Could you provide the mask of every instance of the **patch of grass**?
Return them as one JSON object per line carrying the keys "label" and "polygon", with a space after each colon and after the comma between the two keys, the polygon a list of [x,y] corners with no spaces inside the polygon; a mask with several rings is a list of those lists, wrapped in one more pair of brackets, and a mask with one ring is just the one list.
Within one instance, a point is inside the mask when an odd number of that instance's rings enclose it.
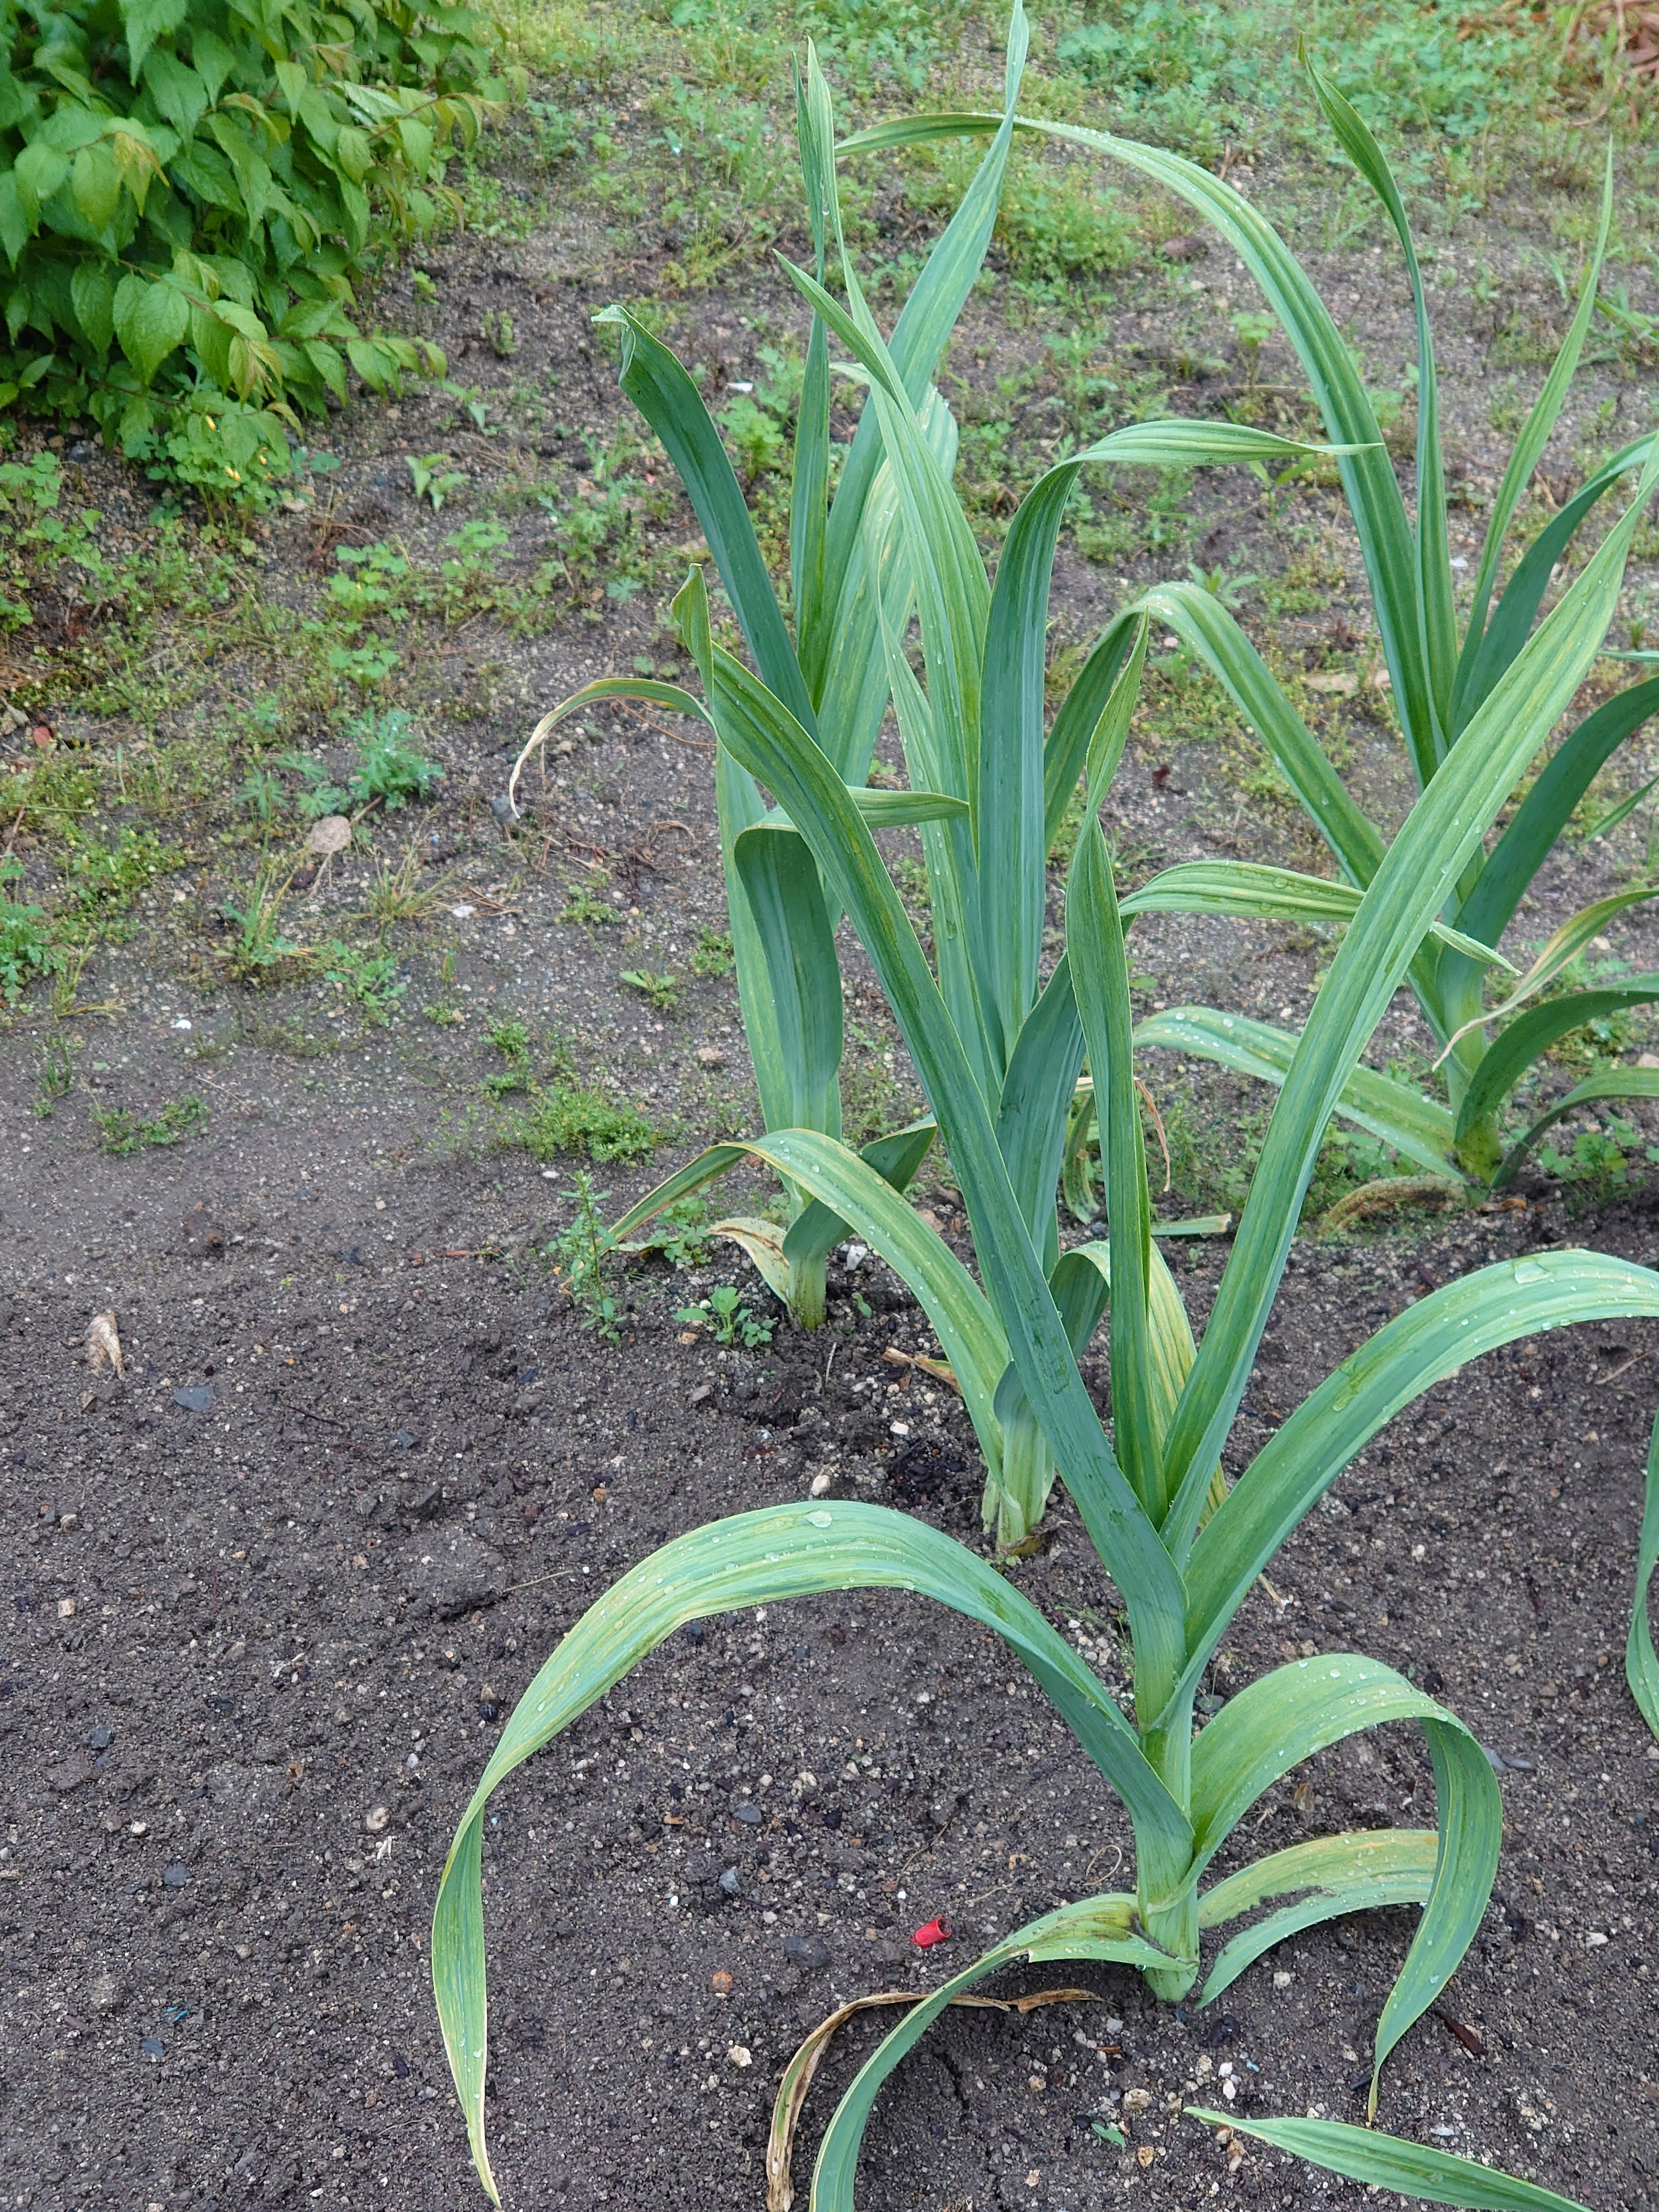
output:
{"label": "patch of grass", "polygon": [[568,885],[565,901],[558,918],[562,922],[589,927],[615,926],[617,918],[611,908],[596,896],[586,884],[574,881]]}
{"label": "patch of grass", "polygon": [[531,1053],[531,1036],[528,1026],[520,1020],[499,1018],[493,1023],[487,1034],[487,1042],[504,1060],[507,1066],[485,1076],[482,1087],[489,1096],[495,1098],[531,1089],[533,1073]]}
{"label": "patch of grass", "polygon": [[280,926],[282,904],[292,873],[269,861],[261,869],[246,893],[225,897],[219,913],[234,926],[234,934],[222,957],[230,975],[236,981],[253,984],[271,981],[274,970],[301,951],[297,942],[283,935]]}
{"label": "patch of grass", "polygon": [[702,977],[719,978],[731,972],[734,963],[732,941],[729,932],[717,931],[706,923],[698,927],[696,941],[690,957],[690,965],[693,974]]}
{"label": "patch of grass", "polygon": [[663,1137],[644,1114],[594,1086],[556,1076],[548,1085],[533,1086],[531,1106],[513,1118],[508,1140],[523,1146],[536,1159],[546,1161],[567,1153],[584,1156],[597,1163],[641,1161],[649,1158]]}
{"label": "patch of grass", "polygon": [[71,1092],[74,1075],[73,1064],[68,1048],[55,1040],[48,1044],[41,1056],[37,1075],[36,1097],[32,1109],[36,1118],[45,1120],[52,1117],[58,1104]]}
{"label": "patch of grass", "polygon": [[109,1109],[93,1103],[91,1112],[101,1151],[115,1156],[129,1156],[144,1148],[173,1146],[207,1127],[210,1111],[198,1095],[189,1094],[164,1106],[154,1115],[144,1119],[125,1109]]}

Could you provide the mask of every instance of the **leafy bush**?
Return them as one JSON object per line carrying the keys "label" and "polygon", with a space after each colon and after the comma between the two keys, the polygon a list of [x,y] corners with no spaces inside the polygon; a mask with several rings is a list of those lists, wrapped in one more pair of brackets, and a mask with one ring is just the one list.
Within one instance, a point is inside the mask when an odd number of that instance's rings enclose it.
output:
{"label": "leafy bush", "polygon": [[394,388],[405,372],[443,367],[434,347],[362,332],[350,317],[353,278],[365,263],[431,229],[457,203],[442,178],[458,137],[468,143],[508,88],[493,77],[486,19],[472,9],[355,0],[329,10],[310,0],[76,1],[37,15],[0,0],[0,242],[10,270],[0,356],[0,402],[94,418],[130,453],[209,491],[257,496],[288,465],[287,430],[347,391],[349,368],[374,390]]}

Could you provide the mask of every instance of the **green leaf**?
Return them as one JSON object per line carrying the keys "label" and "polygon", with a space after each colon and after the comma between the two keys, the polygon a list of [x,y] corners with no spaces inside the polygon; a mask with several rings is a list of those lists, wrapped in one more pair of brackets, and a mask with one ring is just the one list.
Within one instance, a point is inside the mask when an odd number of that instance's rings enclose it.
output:
{"label": "green leaf", "polygon": [[1659,888],[1646,888],[1597,900],[1573,915],[1553,933],[1528,970],[1520,977],[1508,998],[1494,1008],[1477,1015],[1451,1034],[1442,1060],[1465,1033],[1510,1017],[1553,981],[1600,936],[1609,922],[1635,905],[1659,896]]}
{"label": "green leaf", "polygon": [[493,2201],[497,2197],[485,2142],[484,2089],[487,2059],[485,1954],[480,1878],[483,1817],[489,1798],[501,1782],[686,1621],[835,1589],[900,1588],[933,1597],[998,1634],[1026,1664],[1142,1826],[1180,1850],[1189,1826],[1146,1760],[1110,1695],[1079,1656],[1009,1582],[975,1554],[909,1516],[878,1507],[828,1503],[760,1510],[716,1522],[674,1540],[624,1575],[583,1616],[547,1661],[516,1705],[462,1819],[441,1878],[432,1929],[431,1968],[442,2031],[478,2171]]}
{"label": "green leaf", "polygon": [[877,2096],[902,2059],[957,1996],[994,1971],[1015,1960],[1089,1959],[1148,1968],[1170,1966],[1173,1961],[1135,1930],[1133,1899],[1108,1894],[1062,1906],[998,1944],[918,2003],[876,2048],[847,2089],[826,2130],[814,2171],[812,2212],[854,2212],[855,2180],[863,2136]]}
{"label": "green leaf", "polygon": [[913,790],[891,790],[866,786],[848,786],[850,796],[866,823],[873,830],[954,819],[967,819],[970,811],[966,801],[940,793]]}
{"label": "green leaf", "polygon": [[1588,2212],[1583,2204],[1480,2163],[1367,2128],[1322,2119],[1240,2119],[1232,2112],[1188,2107],[1193,2117],[1261,2141],[1352,2180],[1431,2203],[1472,2209],[1472,2212]]}
{"label": "green leaf", "polygon": [[[137,82],[149,49],[159,40],[171,35],[184,24],[188,10],[188,0],[120,0],[120,13],[129,50],[129,75]],[[202,42],[198,36],[194,42],[198,52]]]}
{"label": "green leaf", "polygon": [[[1143,1049],[1158,1047],[1213,1061],[1233,1072],[1282,1085],[1299,1042],[1295,1036],[1247,1017],[1197,1006],[1180,1006],[1147,1018],[1136,1028],[1137,1045]],[[1452,1157],[1454,1119],[1445,1107],[1410,1086],[1358,1064],[1349,1073],[1335,1108],[1336,1117],[1363,1128],[1431,1174],[1445,1174]]]}
{"label": "green leaf", "polygon": [[1659,1000],[1659,972],[1632,976],[1620,984],[1566,994],[1525,1011],[1499,1034],[1477,1064],[1457,1114],[1455,1133],[1460,1139],[1482,1116],[1495,1111],[1531,1065],[1560,1037],[1599,1016]]}
{"label": "green leaf", "polygon": [[881,857],[830,763],[781,707],[735,660],[716,653],[712,662],[724,738],[772,791],[809,842],[881,979],[963,1189],[987,1283],[1030,1402],[1036,1408],[1088,1532],[1124,1595],[1135,1633],[1139,1672],[1137,1690],[1160,1707],[1181,1663],[1176,1618],[1181,1595],[1172,1565],[1111,1453],[1079,1375],[996,1141],[988,1107]]}
{"label": "green leaf", "polygon": [[[1205,170],[1174,155],[1109,134],[1062,123],[1022,118],[1020,129],[1121,161],[1188,202],[1225,237],[1265,294],[1307,373],[1333,445],[1350,449],[1338,463],[1368,575],[1395,696],[1420,781],[1433,773],[1432,714],[1418,601],[1416,548],[1390,459],[1382,447],[1376,417],[1344,339],[1303,270],[1273,228],[1242,196]],[[958,112],[885,125],[843,141],[841,153],[982,135],[999,127],[999,118]]]}
{"label": "green leaf", "polygon": [[1509,1149],[1492,1185],[1495,1190],[1506,1188],[1538,1139],[1561,1120],[1580,1111],[1586,1105],[1607,1100],[1637,1097],[1659,1097],[1659,1069],[1621,1066],[1601,1069],[1577,1085],[1541,1115]]}
{"label": "green leaf", "polygon": [[100,355],[107,351],[113,337],[114,275],[111,265],[104,261],[84,260],[76,264],[70,278],[70,293],[75,312],[87,341]]}
{"label": "green leaf", "polygon": [[1468,672],[1460,709],[1466,719],[1484,698],[1523,644],[1552,576],[1580,526],[1602,497],[1615,487],[1621,476],[1646,463],[1653,445],[1651,437],[1637,440],[1620,451],[1582,487],[1531,544],[1511,576]]}
{"label": "green leaf", "polygon": [[1169,1444],[1170,1480],[1179,1483],[1182,1513],[1189,1527],[1243,1397],[1327,1124],[1356,1065],[1437,913],[1447,903],[1504,799],[1589,671],[1616,607],[1628,545],[1659,476],[1659,462],[1650,461],[1634,501],[1477,710],[1390,845],[1326,975],[1274,1109],[1246,1206]]}
{"label": "green leaf", "polygon": [[1188,1676],[1194,1682],[1259,1572],[1346,1467],[1396,1413],[1474,1358],[1521,1338],[1589,1320],[1659,1316],[1659,1273],[1597,1253],[1547,1251],[1480,1268],[1425,1297],[1389,1323],[1318,1385],[1265,1443],[1193,1544],[1186,1572]]}
{"label": "green leaf", "polygon": [[31,234],[38,226],[42,204],[56,191],[70,173],[70,164],[64,153],[39,137],[20,152],[11,167],[20,211]]}
{"label": "green leaf", "polygon": [[1546,449],[1577,366],[1590,325],[1611,223],[1613,174],[1612,149],[1609,145],[1598,235],[1584,278],[1571,325],[1510,455],[1488,520],[1463,647],[1454,685],[1452,736],[1461,730],[1469,678],[1480,647],[1504,538],[1517,505]]}
{"label": "green leaf", "polygon": [[1370,884],[1382,860],[1384,844],[1379,832],[1352,800],[1319,744],[1232,616],[1208,592],[1195,585],[1166,584],[1146,594],[1139,603],[1150,619],[1170,629],[1209,665],[1270,754],[1351,882],[1362,888]]}
{"label": "green leaf", "polygon": [[1068,877],[1066,910],[1068,957],[1094,1084],[1109,1229],[1111,1377],[1115,1444],[1126,1475],[1155,1525],[1162,1520],[1167,1503],[1163,1474],[1162,1440],[1152,1407],[1151,1331],[1149,1320],[1150,1210],[1139,1095],[1134,1085],[1128,969],[1105,840],[1097,820],[1085,823]]}
{"label": "green leaf", "polygon": [[121,186],[113,156],[106,143],[82,146],[74,157],[71,173],[71,192],[76,207],[94,235],[105,232],[112,221],[120,203]]}
{"label": "green leaf", "polygon": [[[1247,1809],[1284,1773],[1314,1753],[1358,1730],[1395,1720],[1416,1718],[1424,1730],[1434,1769],[1438,1810],[1439,1847],[1433,1881],[1413,1942],[1383,2009],[1375,2039],[1370,2109],[1374,2113],[1382,2066],[1393,2046],[1442,1991],[1480,1926],[1498,1864],[1502,1830],[1502,1801],[1491,1764],[1464,1724],[1390,1668],[1354,1655],[1327,1653],[1276,1669],[1233,1697],[1197,1736],[1192,1748],[1191,1802],[1196,1868],[1202,1869]],[[1213,1530],[1227,1510],[1224,1504],[1208,1524]]]}
{"label": "green leaf", "polygon": [[1655,1738],[1659,1738],[1659,1654],[1656,1650],[1649,1614],[1650,1594],[1656,1570],[1659,1565],[1659,1424],[1657,1420],[1650,1447],[1645,1473],[1644,1506],[1639,1537],[1632,1619],[1626,1644],[1626,1677],[1634,1698]]}
{"label": "green leaf", "polygon": [[1206,1892],[1200,1899],[1200,1926],[1213,1926],[1254,1909],[1272,1897],[1288,1896],[1296,1900],[1233,1936],[1217,1956],[1204,1985],[1200,2003],[1210,2003],[1270,1948],[1309,1927],[1362,1910],[1425,1903],[1431,1893],[1439,1849],[1436,1831],[1382,1828],[1318,1838],[1253,1863]]}
{"label": "green leaf", "polygon": [[1659,710],[1659,677],[1631,686],[1582,720],[1557,749],[1521,804],[1481,869],[1474,886],[1458,912],[1459,924],[1484,943],[1497,943],[1511,920],[1517,903],[1595,777],[1620,744]]}
{"label": "green leaf", "polygon": [[815,728],[813,711],[730,459],[696,388],[674,355],[624,308],[612,306],[596,316],[596,323],[617,328],[622,337],[621,386],[664,445],[691,502],[762,678],[808,730]]}
{"label": "green leaf", "polygon": [[832,924],[824,903],[818,871],[805,842],[793,830],[763,823],[744,830],[735,840],[734,855],[769,974],[781,1062],[774,1079],[788,1102],[787,1125],[840,1133],[839,1066],[843,1045],[841,981]]}
{"label": "green leaf", "polygon": [[131,272],[123,276],[114,293],[113,316],[114,332],[126,357],[146,385],[152,381],[158,368],[188,335],[190,309],[184,294],[165,280],[151,282]]}
{"label": "green leaf", "polygon": [[1418,350],[1418,423],[1416,446],[1417,535],[1417,605],[1437,755],[1449,740],[1451,695],[1458,650],[1453,601],[1435,361],[1419,262],[1400,192],[1381,149],[1364,120],[1323,73],[1310,63],[1307,71],[1322,109],[1355,166],[1382,201],[1402,248],[1413,295]]}
{"label": "green leaf", "polygon": [[[921,1121],[860,1147],[860,1157],[897,1193],[907,1190],[937,1136],[937,1127],[932,1121]],[[790,1226],[783,1243],[784,1258],[793,1267],[821,1262],[846,1237],[850,1224],[834,1208],[814,1198]]]}
{"label": "green leaf", "polygon": [[[1358,887],[1263,864],[1224,861],[1180,864],[1148,880],[1120,902],[1124,916],[1164,911],[1266,919],[1350,921],[1359,907],[1361,894]],[[1438,921],[1431,929],[1434,936],[1482,966],[1498,965],[1515,973],[1511,963],[1493,948]]]}

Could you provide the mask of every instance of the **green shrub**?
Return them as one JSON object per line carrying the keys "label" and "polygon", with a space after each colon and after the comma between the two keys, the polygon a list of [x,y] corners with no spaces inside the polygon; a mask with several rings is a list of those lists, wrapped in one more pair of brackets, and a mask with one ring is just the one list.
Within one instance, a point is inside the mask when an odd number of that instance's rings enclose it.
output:
{"label": "green shrub", "polygon": [[6,330],[0,343],[0,402],[94,420],[131,454],[212,493],[255,496],[288,466],[287,430],[346,392],[349,370],[380,391],[419,367],[441,372],[441,356],[424,343],[364,334],[351,318],[354,278],[365,264],[433,228],[457,202],[442,177],[458,138],[469,143],[507,88],[490,76],[489,30],[475,10],[347,0],[336,12],[302,0],[121,0],[118,6],[79,0],[36,16],[0,0],[0,244]]}

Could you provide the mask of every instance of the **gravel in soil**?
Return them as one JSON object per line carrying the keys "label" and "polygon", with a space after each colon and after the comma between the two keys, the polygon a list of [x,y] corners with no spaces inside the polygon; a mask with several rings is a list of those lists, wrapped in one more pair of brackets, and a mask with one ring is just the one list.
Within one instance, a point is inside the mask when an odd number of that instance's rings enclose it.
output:
{"label": "gravel in soil", "polygon": [[[434,1884],[454,1823],[509,1705],[592,1594],[663,1539],[715,1515],[804,1494],[816,1474],[977,1541],[975,1455],[955,1402],[881,1355],[926,1343],[906,1294],[871,1267],[836,1280],[830,1328],[747,1353],[681,1342],[674,1281],[641,1268],[620,1347],[596,1343],[533,1264],[477,1260],[537,1199],[533,1170],[372,1166],[350,1115],[332,1127],[210,1137],[192,1153],[21,1167],[8,1201],[37,1224],[6,1267],[0,1455],[13,1619],[0,1697],[6,1827],[0,1882],[10,2017],[1,2166],[20,2207],[332,2203],[447,2208],[477,2200],[432,2012],[425,1948]],[[1127,1829],[1097,1779],[998,1644],[919,1599],[853,1593],[688,1627],[627,1679],[497,1796],[486,1852],[493,1998],[492,2138],[512,2204],[758,2205],[771,2086],[799,2038],[840,2001],[881,1987],[926,1988],[1026,1917],[1123,1878]],[[1282,1554],[1242,1614],[1212,1680],[1219,1694],[1285,1657],[1355,1646],[1401,1666],[1469,1720],[1499,1761],[1507,1822],[1498,1892],[1464,1967],[1389,2068],[1383,2120],[1614,2208],[1650,2204],[1659,2127],[1651,2065],[1656,1755],[1623,1687],[1620,1657],[1658,1335],[1620,1326],[1521,1345],[1446,1382],[1378,1440]],[[948,2016],[882,2100],[867,2142],[866,2206],[1067,2207],[1224,2196],[1297,2206],[1346,2187],[1177,2117],[1181,2102],[1359,2118],[1369,2036],[1412,1918],[1394,1912],[1294,1938],[1210,2007],[1158,2008],[1126,1972],[1066,1969],[1097,2001],[1014,2017]],[[1366,1246],[1297,1246],[1249,1405],[1263,1433],[1335,1359],[1433,1281],[1565,1236],[1559,1207],[1535,1206]],[[1421,1745],[1397,1730],[1345,1745],[1291,1776],[1237,1844],[1251,1856],[1327,1830],[1426,1817],[1432,1792]],[[1045,1549],[1011,1571],[1118,1682],[1114,1597],[1063,1503]],[[801,2158],[876,2027],[856,2023],[831,2056],[809,2110]],[[1654,1214],[1627,1206],[1572,1234],[1651,1261]],[[126,1376],[88,1362],[88,1317],[117,1313]],[[1198,1250],[1182,1285],[1201,1317],[1219,1255]],[[939,1916],[956,1937],[924,1954],[908,1936]],[[89,1259],[92,1223],[124,1222]],[[993,1986],[1052,1986],[1047,1968]]]}

